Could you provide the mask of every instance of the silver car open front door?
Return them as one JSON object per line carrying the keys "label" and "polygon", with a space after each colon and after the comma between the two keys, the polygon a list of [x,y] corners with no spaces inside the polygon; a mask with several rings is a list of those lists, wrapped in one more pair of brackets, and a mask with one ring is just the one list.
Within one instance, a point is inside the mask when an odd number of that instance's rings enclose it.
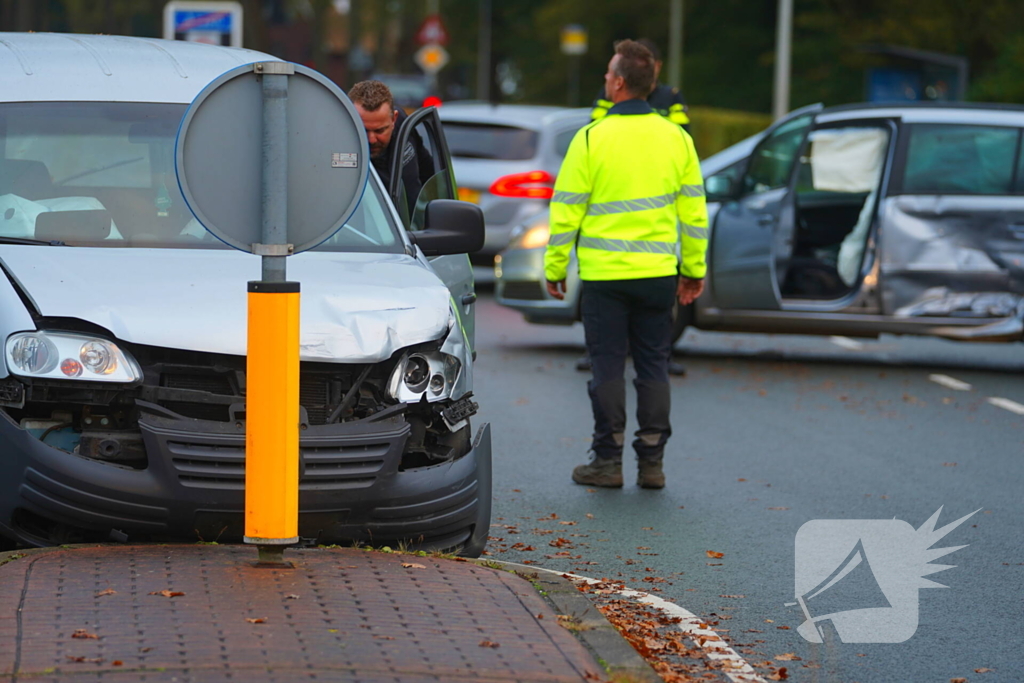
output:
{"label": "silver car open front door", "polygon": [[796,157],[813,120],[813,112],[796,115],[781,123],[762,140],[754,150],[737,190],[738,198],[723,204],[717,214],[712,235],[711,258],[711,275],[715,302],[721,309],[778,309],[780,305],[779,284],[776,277],[774,248],[776,228],[780,221],[793,221],[790,181]]}
{"label": "silver car open front door", "polygon": [[[424,229],[426,204],[434,199],[458,199],[457,189],[452,169],[451,159],[436,108],[428,107],[416,111],[405,120],[399,129],[389,164],[391,171],[388,191],[400,213],[407,231],[417,231]],[[449,289],[456,305],[459,309],[469,344],[475,349],[475,304],[476,298],[472,268],[467,253],[429,257],[433,269]],[[414,178],[417,186],[407,182]]]}

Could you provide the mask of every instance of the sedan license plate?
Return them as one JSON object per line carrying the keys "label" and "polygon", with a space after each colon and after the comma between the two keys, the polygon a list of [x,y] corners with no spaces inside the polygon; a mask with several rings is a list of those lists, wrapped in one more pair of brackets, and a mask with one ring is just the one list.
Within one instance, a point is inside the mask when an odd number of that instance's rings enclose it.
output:
{"label": "sedan license plate", "polygon": [[480,191],[463,187],[458,188],[458,198],[463,201],[479,204],[481,193]]}

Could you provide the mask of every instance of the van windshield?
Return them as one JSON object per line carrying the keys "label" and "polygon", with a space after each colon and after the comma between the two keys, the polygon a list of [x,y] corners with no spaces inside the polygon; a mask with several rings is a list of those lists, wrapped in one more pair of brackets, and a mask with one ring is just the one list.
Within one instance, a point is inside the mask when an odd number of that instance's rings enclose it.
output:
{"label": "van windshield", "polygon": [[[0,239],[56,241],[70,246],[221,249],[228,248],[204,228],[191,213],[179,189],[174,170],[174,145],[178,127],[187,105],[145,103],[38,102],[0,104]],[[347,224],[317,250],[401,253],[404,248],[378,184],[372,178],[359,206]]]}

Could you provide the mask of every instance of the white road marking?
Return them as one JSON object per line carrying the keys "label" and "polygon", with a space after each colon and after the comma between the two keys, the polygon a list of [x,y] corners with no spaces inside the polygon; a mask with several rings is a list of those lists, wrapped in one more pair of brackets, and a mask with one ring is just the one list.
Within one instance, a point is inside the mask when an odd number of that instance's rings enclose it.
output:
{"label": "white road marking", "polygon": [[865,345],[864,343],[844,336],[832,336],[828,338],[830,342],[842,348],[850,350],[862,350]]}
{"label": "white road marking", "polygon": [[931,381],[947,388],[960,391],[969,391],[972,389],[972,385],[943,374],[932,374],[927,378]]}
{"label": "white road marking", "polygon": [[1005,398],[995,397],[989,397],[986,402],[997,407],[1005,409],[1018,415],[1024,415],[1024,405]]}
{"label": "white road marking", "polygon": [[[676,617],[681,620],[677,625],[692,641],[704,650],[708,659],[729,663],[726,668],[721,671],[734,683],[768,683],[708,625],[706,621],[689,611],[664,599],[645,592],[625,589],[617,592],[621,596],[632,598],[661,610],[671,617]],[[540,567],[509,562],[504,563],[519,566],[528,571],[543,571],[590,584],[604,583],[598,579]]]}

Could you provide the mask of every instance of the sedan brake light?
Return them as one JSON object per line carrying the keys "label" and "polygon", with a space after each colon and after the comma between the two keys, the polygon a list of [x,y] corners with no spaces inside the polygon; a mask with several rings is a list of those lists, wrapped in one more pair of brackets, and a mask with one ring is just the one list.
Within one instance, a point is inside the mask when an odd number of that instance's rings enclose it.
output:
{"label": "sedan brake light", "polygon": [[553,195],[554,177],[546,171],[540,170],[527,172],[510,174],[500,177],[492,183],[489,189],[490,193],[497,196],[521,198],[550,199]]}

